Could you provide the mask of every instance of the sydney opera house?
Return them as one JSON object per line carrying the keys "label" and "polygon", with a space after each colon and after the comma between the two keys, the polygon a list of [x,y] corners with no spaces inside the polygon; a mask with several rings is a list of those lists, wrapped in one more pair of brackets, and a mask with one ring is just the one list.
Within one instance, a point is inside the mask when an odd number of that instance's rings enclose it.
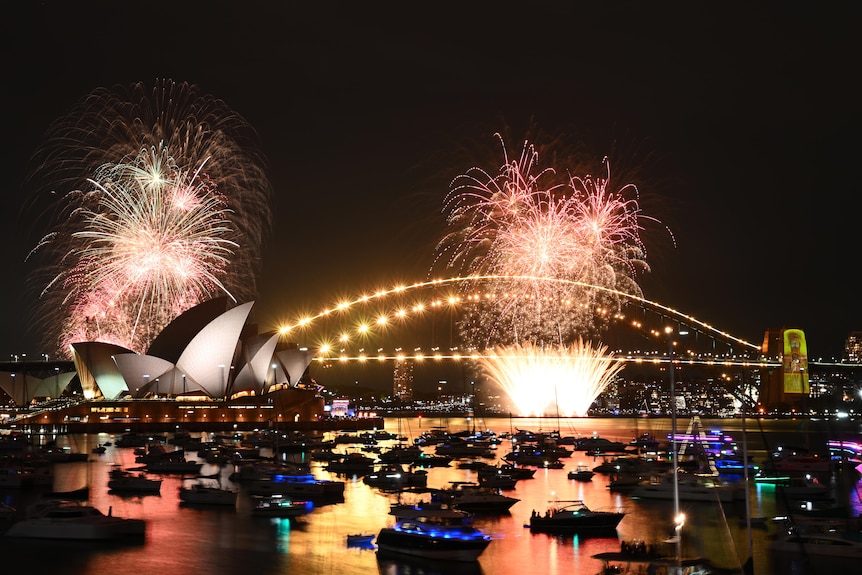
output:
{"label": "sydney opera house", "polygon": [[45,426],[100,427],[113,425],[127,427],[135,423],[167,428],[179,427],[196,428],[221,424],[244,428],[319,421],[324,415],[324,402],[318,386],[302,379],[314,355],[312,351],[281,342],[278,332],[260,333],[248,321],[253,301],[229,308],[226,297],[203,302],[176,318],[153,340],[146,354],[140,354],[116,345],[100,342],[82,342],[71,345],[74,372],[38,377],[24,370],[20,372],[8,371],[0,374],[0,386],[18,405],[29,405],[36,399],[55,398],[69,395],[69,389],[76,388],[79,401],[59,402],[60,408],[32,409],[26,424]]}

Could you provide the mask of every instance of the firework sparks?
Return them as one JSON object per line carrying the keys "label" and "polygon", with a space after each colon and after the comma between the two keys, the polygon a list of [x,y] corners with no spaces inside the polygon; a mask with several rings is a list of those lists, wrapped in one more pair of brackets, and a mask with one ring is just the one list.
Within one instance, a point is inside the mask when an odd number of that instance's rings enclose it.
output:
{"label": "firework sparks", "polygon": [[635,275],[649,270],[640,236],[642,214],[639,207],[637,187],[628,185],[615,192],[609,191],[610,167],[605,178],[570,176],[562,180],[554,168],[541,168],[535,146],[525,143],[519,158],[510,160],[499,134],[505,160],[496,176],[476,167],[455,179],[444,206],[451,231],[438,245],[436,262],[447,270],[471,276],[487,275],[532,278],[500,282],[473,282],[465,286],[468,291],[488,293],[482,304],[465,313],[460,326],[463,337],[475,348],[527,341],[562,344],[582,334],[597,332],[603,325],[595,309],[620,308],[620,300],[606,292],[573,285],[561,290],[559,283],[544,281],[561,279],[641,295]]}
{"label": "firework sparks", "polygon": [[254,150],[255,132],[221,101],[200,94],[194,86],[163,81],[148,95],[140,83],[127,92],[98,89],[80,102],[67,116],[50,127],[45,146],[35,155],[33,210],[48,197],[55,200],[43,213],[51,229],[29,256],[43,264],[33,278],[41,293],[36,325],[46,333],[46,343],[65,353],[69,343],[79,341],[104,341],[145,352],[152,339],[177,315],[203,301],[226,293],[237,302],[255,298],[258,254],[270,228],[270,188],[263,171],[263,160]]}
{"label": "firework sparks", "polygon": [[475,167],[454,180],[444,206],[451,232],[437,246],[437,262],[441,267],[476,279],[465,282],[463,288],[484,297],[469,299],[474,305],[466,306],[458,325],[461,336],[472,349],[501,349],[481,363],[488,375],[504,389],[523,414],[541,415],[555,405],[562,414],[584,415],[596,397],[622,366],[604,355],[604,347],[593,349],[580,339],[586,335],[598,335],[623,304],[619,294],[642,296],[636,275],[648,271],[646,251],[640,237],[642,218],[636,186],[629,184],[614,192],[609,189],[610,167],[605,160],[606,177],[561,176],[556,168],[541,168],[536,148],[526,141],[518,158],[510,159],[501,135],[504,162],[495,175]]}
{"label": "firework sparks", "polygon": [[540,415],[556,412],[565,417],[585,416],[593,402],[622,369],[623,364],[607,352],[607,347],[599,345],[595,347],[580,339],[568,347],[542,348],[528,344],[502,347],[495,354],[481,358],[480,362],[488,376],[505,391],[523,416]]}

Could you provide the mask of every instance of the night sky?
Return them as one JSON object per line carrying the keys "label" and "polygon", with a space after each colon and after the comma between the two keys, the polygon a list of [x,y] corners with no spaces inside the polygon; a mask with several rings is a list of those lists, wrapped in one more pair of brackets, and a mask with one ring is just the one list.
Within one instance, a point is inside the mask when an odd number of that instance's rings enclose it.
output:
{"label": "night sky", "polygon": [[27,162],[49,125],[92,89],[167,78],[192,84],[223,100],[259,132],[274,193],[273,234],[265,253],[255,317],[264,329],[331,304],[339,297],[427,278],[436,242],[445,231],[441,207],[451,179],[477,163],[493,171],[502,161],[494,132],[511,133],[514,153],[528,134],[561,141],[598,165],[603,156],[610,157],[612,184],[636,183],[644,212],[663,222],[643,232],[652,272],[638,278],[646,296],[757,344],[767,328],[800,327],[807,332],[810,357],[840,357],[848,332],[862,329],[859,274],[860,201],[855,173],[858,147],[858,8],[846,13],[825,5],[788,6],[782,3],[570,2],[453,2],[419,3],[325,2],[172,2],[26,2],[2,23],[5,128],[2,301],[0,358],[21,352],[39,356],[39,335],[27,332],[27,313],[36,294],[25,290],[26,256],[36,239],[21,217]]}

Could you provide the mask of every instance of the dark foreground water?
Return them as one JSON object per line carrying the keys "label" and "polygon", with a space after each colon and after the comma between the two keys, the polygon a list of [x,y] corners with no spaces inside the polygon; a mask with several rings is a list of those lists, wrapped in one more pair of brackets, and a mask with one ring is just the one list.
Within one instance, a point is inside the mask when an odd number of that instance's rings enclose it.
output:
{"label": "dark foreground water", "polygon": [[[607,490],[608,477],[598,474],[589,483],[567,480],[567,471],[578,463],[596,464],[601,461],[576,452],[561,470],[539,470],[533,479],[519,481],[516,489],[505,493],[520,499],[506,515],[478,517],[474,523],[495,539],[476,564],[431,564],[380,558],[374,550],[346,546],[347,534],[376,532],[393,521],[387,511],[397,497],[366,486],[360,479],[332,476],[318,463],[311,463],[317,477],[346,481],[344,503],[321,506],[298,521],[250,517],[248,496],[242,492],[236,509],[196,508],[180,505],[177,491],[183,480],[178,476],[164,476],[160,495],[120,496],[108,493],[107,484],[110,464],[135,467],[133,449],[110,447],[104,455],[91,455],[89,462],[55,464],[54,491],[67,491],[89,484],[91,504],[117,516],[144,518],[149,522],[145,541],[135,544],[73,544],[0,539],[0,564],[4,569],[26,569],[28,573],[61,573],[65,575],[166,574],[332,574],[447,575],[462,573],[490,575],[560,575],[600,573],[601,563],[590,556],[600,552],[618,550],[620,540],[662,541],[671,531],[672,502],[639,501]],[[520,419],[426,419],[420,420],[387,420],[386,428],[412,438],[430,426],[444,426],[453,432],[475,426],[501,433],[519,428],[536,431],[558,429],[565,435],[598,435],[624,441],[646,432],[664,438],[671,427],[668,419],[599,418],[550,420]],[[745,504],[683,503],[688,518],[683,533],[683,553],[706,556],[721,567],[739,568],[748,556],[749,537],[745,528]],[[544,510],[552,499],[585,501],[592,508],[621,508],[629,512],[618,528],[618,537],[589,539],[532,534],[525,526],[532,510]],[[828,422],[814,423],[789,420],[763,422],[762,428],[748,420],[749,452],[759,460],[778,443],[801,445],[809,440],[814,448],[825,435],[860,438],[859,424],[845,423],[840,429]],[[755,572],[761,575],[807,572],[798,566],[775,563],[766,550],[769,535],[776,527],[771,524],[751,530]],[[773,488],[751,485],[751,517],[771,517],[782,511]],[[476,481],[475,472],[458,469],[454,463],[449,468],[429,468],[429,487],[445,487],[452,481]],[[57,443],[88,454],[99,443],[115,439],[110,435],[58,436]],[[0,496],[22,512],[28,503],[42,496],[40,490],[0,490]],[[860,511],[860,482],[843,483],[839,476],[833,478],[834,488]],[[741,443],[740,420],[721,419],[702,422],[708,427],[719,427]],[[231,469],[206,465],[201,474],[221,473],[227,486]],[[509,444],[502,444],[499,455],[509,452]],[[689,421],[680,419],[678,427],[682,432]]]}

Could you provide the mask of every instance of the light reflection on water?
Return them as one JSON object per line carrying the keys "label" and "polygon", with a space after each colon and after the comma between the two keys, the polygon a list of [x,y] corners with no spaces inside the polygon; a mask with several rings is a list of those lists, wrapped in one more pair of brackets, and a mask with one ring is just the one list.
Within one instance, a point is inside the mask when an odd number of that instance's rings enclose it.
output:
{"label": "light reflection on water", "polygon": [[[297,520],[250,517],[250,499],[241,494],[236,509],[204,508],[180,505],[177,492],[182,480],[177,476],[164,476],[160,495],[123,496],[107,493],[108,467],[117,463],[127,468],[135,466],[133,449],[110,447],[104,455],[91,455],[89,463],[55,464],[55,491],[69,491],[88,484],[91,490],[90,503],[117,516],[146,518],[149,522],[146,541],[136,544],[51,544],[49,553],[44,542],[0,540],[0,553],[5,561],[25,561],[34,573],[55,569],[65,574],[112,575],[122,569],[139,575],[201,572],[210,575],[248,573],[263,575],[293,573],[318,574],[445,575],[519,575],[529,572],[551,575],[599,573],[602,564],[590,556],[619,549],[619,540],[663,541],[670,533],[672,502],[638,501],[606,489],[608,478],[598,473],[589,483],[567,480],[566,473],[578,463],[598,464],[601,460],[576,452],[561,470],[539,469],[533,479],[519,481],[516,490],[505,492],[521,500],[504,516],[477,516],[476,525],[495,539],[477,563],[464,565],[381,557],[373,550],[346,546],[347,534],[376,532],[393,521],[387,511],[397,497],[367,486],[358,478],[333,477],[315,462],[312,469],[319,478],[345,480],[345,502],[317,507],[311,514]],[[475,425],[502,433],[516,427],[535,431],[559,428],[564,435],[599,435],[624,442],[644,432],[665,438],[670,421],[662,419],[631,420],[623,418],[555,420],[471,420],[452,418],[432,422],[425,420],[387,420],[386,428],[412,438],[430,426],[443,425],[455,432]],[[739,567],[748,553],[743,504],[681,503],[687,517],[683,543],[683,553],[706,556],[723,567]],[[543,511],[551,500],[583,499],[591,508],[622,508],[629,512],[618,528],[619,538],[557,537],[531,533],[524,525],[533,509]],[[476,471],[458,469],[454,463],[450,468],[429,468],[429,487],[445,487],[452,481],[477,481]],[[777,513],[774,489],[758,485],[752,488],[751,516],[770,517]],[[761,460],[763,446],[799,432],[797,423],[775,422],[773,433],[752,441],[751,454]],[[773,575],[772,563],[766,553],[767,529],[753,530],[755,573]],[[102,435],[59,436],[58,443],[86,453],[110,436]],[[0,493],[21,511],[40,492],[25,490]],[[740,437],[738,420],[711,421],[736,438]],[[232,469],[205,465],[200,474],[220,473],[225,486]],[[511,447],[505,443],[498,452],[501,458]],[[851,492],[858,506],[859,484]],[[353,450],[354,446],[339,446],[338,451]]]}

